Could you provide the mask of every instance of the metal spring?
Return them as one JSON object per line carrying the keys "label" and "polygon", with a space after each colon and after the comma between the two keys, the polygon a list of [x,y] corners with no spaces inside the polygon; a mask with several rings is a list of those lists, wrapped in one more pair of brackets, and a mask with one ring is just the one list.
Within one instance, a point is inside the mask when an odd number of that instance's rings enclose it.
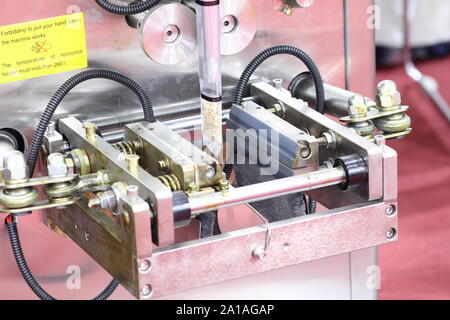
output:
{"label": "metal spring", "polygon": [[182,188],[180,182],[177,177],[173,174],[169,174],[171,175],[164,175],[158,176],[158,179],[165,185],[173,191],[182,191]]}
{"label": "metal spring", "polygon": [[142,153],[143,147],[141,141],[124,141],[113,144],[113,147],[120,151],[122,153],[130,155],[138,155]]}

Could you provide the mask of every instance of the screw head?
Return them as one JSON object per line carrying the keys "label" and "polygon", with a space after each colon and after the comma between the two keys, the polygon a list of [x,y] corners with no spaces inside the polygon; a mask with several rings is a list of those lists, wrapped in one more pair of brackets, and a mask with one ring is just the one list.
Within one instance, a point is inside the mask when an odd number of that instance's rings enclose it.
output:
{"label": "screw head", "polygon": [[394,240],[397,236],[397,230],[394,228],[389,228],[386,233],[387,239],[390,240]]}
{"label": "screw head", "polygon": [[265,260],[267,259],[267,255],[266,251],[263,246],[259,246],[255,248],[252,253],[253,256],[261,260]]}
{"label": "screw head", "polygon": [[141,290],[141,293],[144,298],[147,298],[151,296],[153,292],[152,288],[151,286],[147,284],[148,285],[144,285]]}
{"label": "screw head", "polygon": [[143,259],[145,260],[140,261],[139,268],[140,272],[144,273],[149,271],[151,267],[151,264],[149,260],[147,259]]}
{"label": "screw head", "polygon": [[386,209],[386,213],[388,216],[392,216],[396,214],[397,210],[395,205],[389,205]]}
{"label": "screw head", "polygon": [[311,149],[309,145],[308,144],[304,142],[300,142],[299,153],[299,154],[302,159],[306,159],[310,157],[311,153]]}

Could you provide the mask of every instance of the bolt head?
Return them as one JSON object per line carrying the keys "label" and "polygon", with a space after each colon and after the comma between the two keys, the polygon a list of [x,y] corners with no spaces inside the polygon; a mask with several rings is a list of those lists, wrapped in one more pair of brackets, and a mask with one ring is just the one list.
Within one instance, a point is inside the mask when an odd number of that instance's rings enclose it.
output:
{"label": "bolt head", "polygon": [[141,292],[142,296],[146,297],[150,297],[152,293],[152,287],[149,285],[144,285],[141,290]]}
{"label": "bolt head", "polygon": [[303,159],[306,159],[310,157],[311,153],[311,149],[308,143],[301,141],[299,143],[298,155]]}
{"label": "bolt head", "polygon": [[26,161],[24,156],[22,152],[14,150],[16,151],[8,152],[4,158],[3,165],[4,170],[3,171],[3,180],[20,180],[28,178],[28,166],[26,165]]}
{"label": "bolt head", "polygon": [[221,180],[219,183],[219,188],[224,191],[224,190],[228,190],[229,188],[229,181],[227,180]]}
{"label": "bolt head", "polygon": [[109,190],[104,192],[99,192],[97,193],[95,198],[89,200],[89,206],[95,208],[95,207],[99,207],[103,209],[112,209],[116,207],[117,203],[115,193]]}
{"label": "bolt head", "polygon": [[397,237],[397,233],[396,229],[392,228],[389,228],[386,233],[386,235],[388,240],[392,240],[396,238]]}
{"label": "bolt head", "polygon": [[151,264],[149,260],[145,259],[141,261],[140,260],[139,269],[142,272],[146,272],[150,270]]}
{"label": "bolt head", "polygon": [[398,211],[397,210],[395,205],[389,205],[386,209],[386,214],[389,216],[391,216],[396,215],[394,214]]}
{"label": "bolt head", "polygon": [[348,111],[350,116],[354,118],[362,117],[366,115],[367,115],[368,109],[365,97],[361,95],[355,95],[350,98],[348,102],[349,104]]}
{"label": "bolt head", "polygon": [[385,95],[392,95],[397,92],[397,86],[395,82],[391,80],[383,80],[385,81],[381,81],[377,86],[377,88],[378,94]]}
{"label": "bolt head", "polygon": [[47,164],[48,174],[51,177],[62,177],[67,175],[68,171],[67,163],[66,163],[64,154],[59,153],[53,153],[48,156],[47,160]]}
{"label": "bolt head", "polygon": [[386,80],[379,83],[377,87],[377,93],[376,102],[379,108],[389,108],[399,106],[401,103],[401,95],[397,89],[397,85],[392,80]]}

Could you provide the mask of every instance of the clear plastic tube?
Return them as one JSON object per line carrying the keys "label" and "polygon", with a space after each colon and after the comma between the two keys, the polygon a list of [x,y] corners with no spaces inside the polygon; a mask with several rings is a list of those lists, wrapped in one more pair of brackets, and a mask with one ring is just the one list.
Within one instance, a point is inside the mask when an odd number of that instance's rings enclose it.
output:
{"label": "clear plastic tube", "polygon": [[197,1],[196,7],[197,25],[197,33],[199,52],[199,72],[201,96],[202,132],[203,144],[206,150],[218,159],[221,158],[223,141],[222,132],[222,87],[220,37],[221,33],[220,26],[219,1],[215,0],[204,0],[202,1]]}

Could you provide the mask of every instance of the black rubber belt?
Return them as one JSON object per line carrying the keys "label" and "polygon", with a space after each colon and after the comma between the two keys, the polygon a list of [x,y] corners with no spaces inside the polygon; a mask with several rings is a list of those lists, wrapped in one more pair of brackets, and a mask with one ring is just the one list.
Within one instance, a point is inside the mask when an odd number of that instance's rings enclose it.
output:
{"label": "black rubber belt", "polygon": [[212,1],[206,1],[196,0],[196,2],[198,5],[205,6],[215,6],[220,4],[220,0]]}
{"label": "black rubber belt", "polygon": [[216,98],[207,96],[202,94],[202,96],[201,94],[202,99],[206,100],[210,102],[218,102],[222,101],[222,97],[220,97]]}

